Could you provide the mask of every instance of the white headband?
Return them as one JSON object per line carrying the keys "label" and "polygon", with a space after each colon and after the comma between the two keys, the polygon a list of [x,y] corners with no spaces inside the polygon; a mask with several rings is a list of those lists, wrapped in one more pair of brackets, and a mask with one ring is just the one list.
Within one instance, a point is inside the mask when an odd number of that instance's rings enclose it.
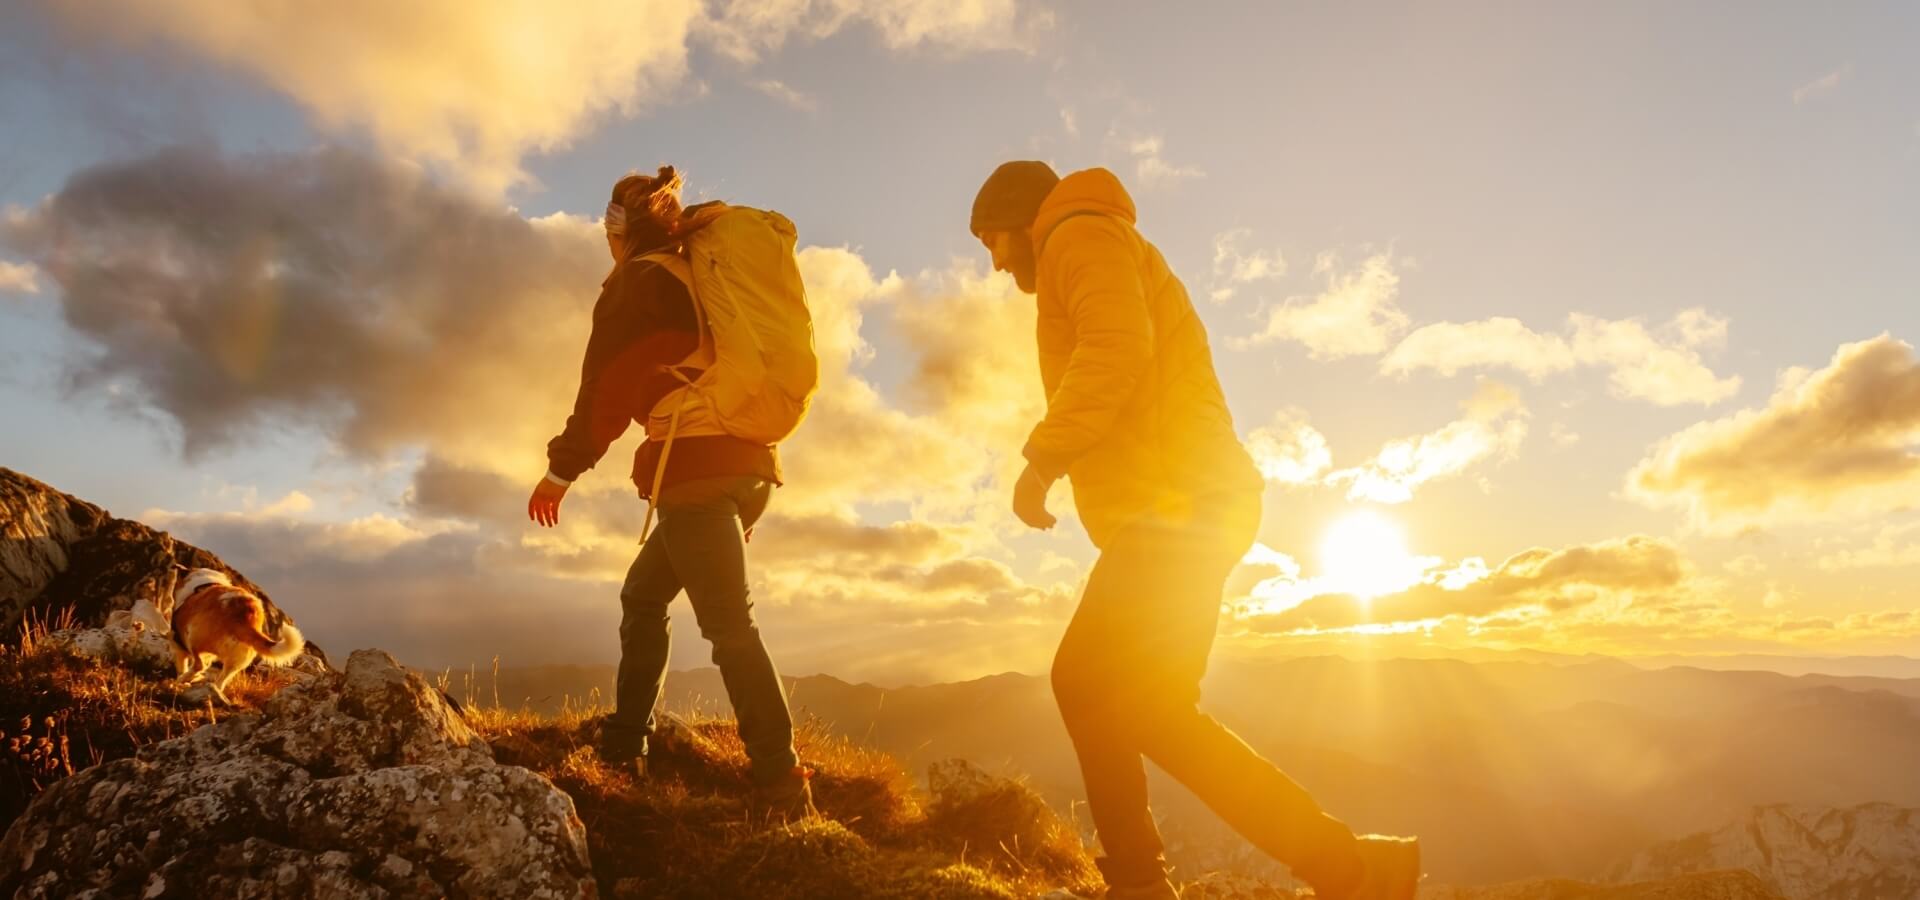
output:
{"label": "white headband", "polygon": [[617,202],[610,202],[607,207],[603,221],[604,229],[611,235],[624,235],[626,231],[626,209]]}

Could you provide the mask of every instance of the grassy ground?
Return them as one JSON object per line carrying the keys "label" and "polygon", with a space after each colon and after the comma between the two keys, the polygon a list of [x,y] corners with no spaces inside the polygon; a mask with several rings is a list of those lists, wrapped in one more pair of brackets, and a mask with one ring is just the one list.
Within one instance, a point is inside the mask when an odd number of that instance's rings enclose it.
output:
{"label": "grassy ground", "polygon": [[[966,804],[930,808],[894,760],[803,723],[796,740],[803,763],[814,769],[814,796],[823,818],[788,824],[759,819],[748,809],[747,761],[731,721],[695,720],[681,737],[657,742],[648,778],[604,764],[593,751],[604,712],[583,704],[552,718],[466,703],[464,715],[492,745],[498,761],[539,771],[572,797],[585,828],[603,897],[766,898],[927,898],[931,900],[1010,900],[1061,887],[1089,890],[1098,879],[1076,833],[1023,789],[1010,785]],[[132,755],[143,745],[176,737],[219,718],[253,709],[291,678],[274,669],[242,675],[226,691],[238,709],[183,704],[166,673],[149,673],[76,657],[46,644],[47,623],[30,626],[16,647],[0,647],[0,830],[10,824],[45,787],[88,766]]]}
{"label": "grassy ground", "polygon": [[646,779],[603,764],[592,749],[603,717],[588,708],[551,719],[493,709],[471,710],[469,717],[494,746],[497,759],[541,772],[572,797],[587,830],[597,877],[610,897],[781,897],[1016,898],[1058,887],[1089,889],[1098,879],[1073,829],[1027,799],[1033,794],[1010,786],[966,804],[928,808],[896,761],[803,722],[796,739],[802,762],[815,770],[813,788],[822,819],[790,825],[758,820],[748,808],[747,760],[730,720],[691,720],[691,739],[656,741]]}

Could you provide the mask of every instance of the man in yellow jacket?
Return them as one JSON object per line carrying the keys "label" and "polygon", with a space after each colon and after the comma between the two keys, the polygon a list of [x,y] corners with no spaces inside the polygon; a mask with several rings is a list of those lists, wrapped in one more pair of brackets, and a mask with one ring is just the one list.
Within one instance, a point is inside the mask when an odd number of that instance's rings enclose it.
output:
{"label": "man in yellow jacket", "polygon": [[1263,481],[1239,441],[1214,368],[1206,332],[1181,283],[1153,244],[1136,232],[1134,203],[1113,173],[1096,167],[1059,178],[1045,163],[1025,161],[1001,165],[979,190],[970,227],[1023,291],[1037,294],[1039,355],[1048,411],[1023,448],[1027,465],[1015,488],[1014,511],[1030,527],[1052,527],[1045,498],[1054,480],[1067,476],[1081,520],[1100,553],[1052,666],[1056,699],[1081,764],[1090,809],[1105,854],[1099,861],[1112,900],[1171,900],[1179,895],[1166,873],[1163,845],[1149,810],[1143,756],[1186,785],[1248,840],[1290,867],[1320,898],[1412,900],[1419,875],[1418,848],[1412,839],[1359,836],[1323,811],[1302,788],[1197,706],[1226,578],[1251,545],[1259,523]]}

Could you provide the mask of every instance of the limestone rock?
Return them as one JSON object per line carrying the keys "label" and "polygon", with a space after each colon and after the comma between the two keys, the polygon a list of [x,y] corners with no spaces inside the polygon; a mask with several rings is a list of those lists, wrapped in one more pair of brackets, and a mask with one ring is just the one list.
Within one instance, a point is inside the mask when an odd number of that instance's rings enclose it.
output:
{"label": "limestone rock", "polygon": [[33,600],[70,566],[69,547],[97,529],[105,512],[12,471],[0,467],[0,627],[11,633]]}
{"label": "limestone rock", "polygon": [[51,633],[45,638],[47,643],[82,657],[120,664],[152,675],[171,676],[175,671],[171,638],[144,627],[127,616],[115,615],[103,627],[59,630]]}
{"label": "limestone rock", "polygon": [[586,898],[596,896],[583,827],[568,796],[526,768],[496,765],[486,744],[425,680],[380,651],[358,651],[342,672],[318,676],[279,690],[258,713],[237,715],[67,778],[42,793],[0,841],[0,897],[146,896],[357,897]]}

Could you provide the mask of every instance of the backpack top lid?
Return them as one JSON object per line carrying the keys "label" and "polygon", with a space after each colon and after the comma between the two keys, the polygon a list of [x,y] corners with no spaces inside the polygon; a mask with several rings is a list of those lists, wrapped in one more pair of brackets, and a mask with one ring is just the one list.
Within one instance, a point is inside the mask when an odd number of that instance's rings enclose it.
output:
{"label": "backpack top lid", "polygon": [[684,237],[686,277],[707,334],[702,335],[703,351],[710,333],[712,361],[688,386],[663,398],[648,426],[652,434],[662,411],[680,412],[682,434],[723,433],[770,445],[790,435],[804,418],[820,377],[810,313],[794,253],[797,233],[791,221],[777,213],[713,203],[689,211],[693,224]]}

